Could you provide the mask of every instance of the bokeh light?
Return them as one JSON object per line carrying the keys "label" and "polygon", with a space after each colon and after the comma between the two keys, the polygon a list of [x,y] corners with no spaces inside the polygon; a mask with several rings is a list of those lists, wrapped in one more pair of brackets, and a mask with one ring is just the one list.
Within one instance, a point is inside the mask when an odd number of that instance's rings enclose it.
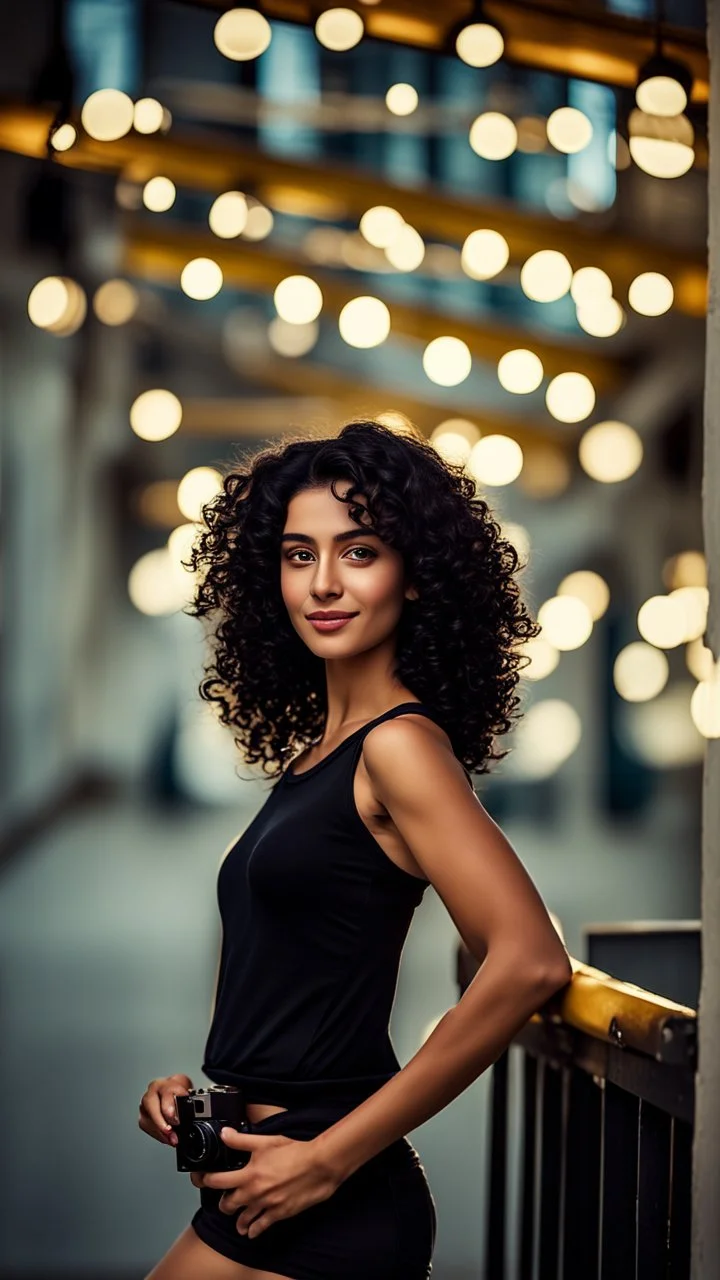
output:
{"label": "bokeh light", "polygon": [[259,57],[269,46],[272,35],[272,28],[266,18],[258,10],[247,8],[235,8],[224,12],[215,24],[213,36],[216,47],[227,58],[234,61],[248,61]]}
{"label": "bokeh light", "polygon": [[469,142],[474,152],[482,158],[489,160],[501,160],[511,155],[517,149],[517,128],[511,119],[502,113],[491,111],[483,113],[474,120],[469,131]]}
{"label": "bokeh light", "polygon": [[158,175],[149,180],[144,186],[142,192],[142,201],[149,210],[155,212],[164,212],[171,208],[176,198],[176,187],[170,178]]}
{"label": "bokeh light", "polygon": [[469,375],[472,365],[472,358],[468,347],[462,340],[451,336],[439,336],[427,345],[423,354],[423,367],[429,379],[436,384],[444,386],[454,386],[465,380]]}
{"label": "bokeh light", "polygon": [[118,139],[128,133],[133,124],[134,114],[134,105],[130,96],[116,89],[108,88],[98,90],[90,95],[84,103],[81,112],[82,125],[88,135],[99,141],[110,141]]}
{"label": "bokeh light", "polygon": [[589,416],[595,406],[595,390],[587,375],[577,372],[566,372],[558,375],[549,383],[546,393],[546,404],[549,411],[560,422],[575,423]]}
{"label": "bokeh light", "polygon": [[319,42],[328,49],[334,51],[346,51],[356,46],[360,41],[364,33],[364,24],[361,16],[353,10],[341,7],[324,10],[317,19],[315,26],[315,34]]}
{"label": "bokeh light", "polygon": [[133,285],[122,279],[112,279],[105,282],[97,289],[93,298],[93,308],[98,319],[103,323],[110,326],[118,326],[128,322],[136,313],[139,303],[139,294]]}
{"label": "bokeh light", "polygon": [[204,257],[199,257],[189,261],[182,270],[180,278],[181,287],[187,296],[196,300],[207,300],[215,296],[221,289],[223,282],[223,276],[221,268],[214,260]]}
{"label": "bokeh light", "polygon": [[527,394],[537,389],[541,384],[544,374],[542,362],[536,354],[528,349],[518,348],[505,353],[499,360],[497,370],[499,381],[505,389],[515,394]]}
{"label": "bokeh light", "polygon": [[509,246],[507,240],[497,231],[490,229],[478,229],[468,235],[463,245],[461,253],[461,265],[466,274],[472,278],[479,280],[491,279],[505,268],[509,259]]}
{"label": "bokeh light", "polygon": [[643,458],[643,445],[638,433],[627,424],[617,421],[603,421],[589,428],[583,435],[579,443],[579,459],[582,467],[591,478],[603,483],[617,483],[630,477],[638,470]]}
{"label": "bokeh light", "polygon": [[211,231],[220,238],[226,239],[233,238],[239,235],[245,230],[248,219],[248,205],[245,195],[238,191],[227,191],[218,196],[213,203],[208,216],[208,221]]}
{"label": "bokeh light", "polygon": [[345,304],[340,313],[338,323],[341,336],[351,346],[365,349],[377,346],[386,340],[390,332],[391,322],[389,309],[383,301],[373,296],[359,296]]}
{"label": "bokeh light", "polygon": [[160,441],[168,438],[179,429],[182,419],[182,405],[177,396],[167,389],[151,389],[139,395],[132,404],[130,411],[130,425],[139,438],[149,441]]}
{"label": "bokeh light", "polygon": [[323,295],[317,283],[309,277],[297,274],[286,277],[277,285],[273,295],[274,303],[279,316],[289,323],[306,324],[316,319],[322,310],[323,302]]}
{"label": "bokeh light", "polygon": [[417,108],[419,100],[417,90],[410,84],[401,82],[393,85],[389,88],[385,96],[386,104],[391,113],[401,117],[411,115]]}

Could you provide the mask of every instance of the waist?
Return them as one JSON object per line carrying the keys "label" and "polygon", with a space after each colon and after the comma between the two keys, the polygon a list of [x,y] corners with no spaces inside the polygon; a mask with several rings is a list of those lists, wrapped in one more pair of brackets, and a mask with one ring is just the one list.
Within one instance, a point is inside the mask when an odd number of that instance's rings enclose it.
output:
{"label": "waist", "polygon": [[262,1103],[281,1107],[329,1105],[338,1110],[351,1110],[380,1088],[397,1072],[391,1071],[377,1075],[336,1079],[301,1080],[260,1078],[233,1071],[203,1065],[203,1073],[215,1084],[235,1085],[241,1090],[245,1103]]}

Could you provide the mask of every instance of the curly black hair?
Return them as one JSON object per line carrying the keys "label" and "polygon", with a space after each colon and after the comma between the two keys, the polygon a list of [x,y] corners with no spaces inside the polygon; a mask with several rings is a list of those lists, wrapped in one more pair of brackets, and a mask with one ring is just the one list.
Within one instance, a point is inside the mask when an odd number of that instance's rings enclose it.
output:
{"label": "curly black hair", "polygon": [[[235,741],[248,764],[260,764],[265,774],[276,778],[285,768],[284,758],[322,735],[327,710],[324,660],[311,652],[291,625],[280,589],[280,540],[290,499],[301,490],[330,484],[337,499],[347,501],[349,517],[362,526],[364,515],[383,541],[400,552],[419,599],[405,601],[397,633],[395,677],[429,707],[450,738],[455,755],[468,770],[483,773],[509,753],[494,749],[494,739],[509,730],[521,699],[514,693],[520,671],[529,661],[521,645],[541,631],[524,606],[515,574],[524,567],[462,463],[447,461],[421,434],[399,433],[372,420],[352,420],[331,439],[292,433],[231,464],[217,495],[203,506],[203,525],[192,549],[188,566],[197,575],[195,596],[185,611],[194,617],[217,616],[219,620],[212,637],[212,657],[199,688],[201,699],[219,704],[218,719],[235,731]],[[343,497],[335,491],[336,481],[352,482]],[[367,506],[354,498],[365,494]]]}

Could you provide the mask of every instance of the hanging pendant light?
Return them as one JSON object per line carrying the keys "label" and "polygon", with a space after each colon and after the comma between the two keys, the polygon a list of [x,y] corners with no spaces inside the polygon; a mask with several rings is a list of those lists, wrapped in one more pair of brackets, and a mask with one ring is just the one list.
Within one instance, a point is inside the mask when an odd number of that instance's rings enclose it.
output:
{"label": "hanging pendant light", "polygon": [[655,54],[641,67],[635,95],[637,106],[646,113],[665,117],[677,116],[684,111],[690,97],[693,81],[692,73],[684,63],[667,57],[661,53]]}
{"label": "hanging pendant light", "polygon": [[475,68],[489,67],[498,61],[503,55],[505,44],[503,32],[495,21],[486,16],[482,0],[475,0],[469,15],[457,22],[449,29],[446,39],[446,48],[448,52],[454,52],[468,65]]}
{"label": "hanging pendant light", "polygon": [[693,82],[692,73],[686,64],[665,55],[662,50],[662,30],[664,14],[664,0],[656,0],[655,33],[655,53],[640,67],[635,95],[637,107],[646,114],[665,117],[677,117],[684,111],[690,98]]}
{"label": "hanging pendant light", "polygon": [[632,158],[639,167],[652,176],[666,179],[677,178],[689,170],[694,161],[694,130],[686,116],[662,117],[645,113],[636,108],[630,114],[628,121],[629,147]]}

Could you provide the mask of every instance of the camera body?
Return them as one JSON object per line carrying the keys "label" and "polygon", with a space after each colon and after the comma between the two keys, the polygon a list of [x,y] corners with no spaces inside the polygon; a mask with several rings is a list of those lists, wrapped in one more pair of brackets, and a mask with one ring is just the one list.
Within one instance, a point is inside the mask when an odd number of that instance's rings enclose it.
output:
{"label": "camera body", "polygon": [[175,1099],[179,1123],[174,1128],[178,1140],[176,1148],[177,1170],[188,1172],[217,1172],[243,1168],[249,1161],[251,1153],[230,1148],[220,1137],[220,1131],[226,1125],[243,1132],[250,1132],[242,1093],[236,1086],[223,1085],[190,1090],[187,1095],[176,1095]]}

